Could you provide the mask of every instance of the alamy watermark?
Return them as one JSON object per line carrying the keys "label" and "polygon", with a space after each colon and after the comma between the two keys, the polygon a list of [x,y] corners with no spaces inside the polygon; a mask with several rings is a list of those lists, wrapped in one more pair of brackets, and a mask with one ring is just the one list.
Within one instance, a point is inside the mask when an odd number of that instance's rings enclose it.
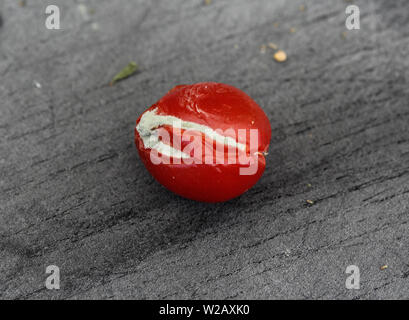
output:
{"label": "alamy watermark", "polygon": [[357,265],[348,265],[346,269],[346,274],[350,274],[349,275],[346,279],[345,285],[347,289],[353,289],[357,290],[360,289],[360,271]]}
{"label": "alamy watermark", "polygon": [[45,283],[45,287],[50,290],[56,290],[60,289],[60,270],[58,266],[54,265],[50,265],[46,267],[46,274],[50,274],[49,275],[46,279]]}
{"label": "alamy watermark", "polygon": [[360,28],[360,10],[358,6],[356,5],[349,5],[348,7],[347,5],[345,12],[347,16],[345,23],[346,28],[349,30],[359,30]]}
{"label": "alamy watermark", "polygon": [[59,30],[60,28],[60,10],[58,6],[54,5],[48,5],[45,10],[45,12],[47,16],[45,21],[45,25],[47,29],[52,30]]}

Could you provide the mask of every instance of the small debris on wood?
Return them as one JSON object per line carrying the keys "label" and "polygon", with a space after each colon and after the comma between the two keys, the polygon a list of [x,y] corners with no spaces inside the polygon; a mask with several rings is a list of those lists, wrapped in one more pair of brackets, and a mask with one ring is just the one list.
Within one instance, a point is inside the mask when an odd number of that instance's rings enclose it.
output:
{"label": "small debris on wood", "polygon": [[39,82],[34,80],[33,83],[36,88],[41,89],[42,87],[42,86]]}
{"label": "small debris on wood", "polygon": [[274,50],[277,50],[278,49],[277,45],[271,42],[268,43],[268,47],[269,47]]}
{"label": "small debris on wood", "polygon": [[290,27],[290,32],[293,33],[297,32],[296,31],[296,28],[292,27],[291,29]]}
{"label": "small debris on wood", "polygon": [[304,10],[305,12],[305,4],[304,6],[303,4],[299,6],[299,10],[303,12]]}
{"label": "small debris on wood", "polygon": [[110,85],[111,86],[116,83],[116,82],[124,79],[129,77],[137,71],[138,67],[138,65],[134,62],[132,61],[124,68],[111,80]]}
{"label": "small debris on wood", "polygon": [[388,268],[388,265],[384,265],[380,267],[380,270],[384,270]]}
{"label": "small debris on wood", "polygon": [[287,60],[287,55],[284,51],[280,50],[278,50],[274,55],[274,59],[278,62],[283,62]]}
{"label": "small debris on wood", "polygon": [[312,200],[306,200],[307,203],[311,205],[315,204],[314,203],[314,201]]}
{"label": "small debris on wood", "polygon": [[278,46],[274,43],[273,42],[269,42],[267,45],[263,44],[260,47],[260,51],[262,54],[266,53],[267,49],[269,48],[275,51],[278,50]]}
{"label": "small debris on wood", "polygon": [[212,2],[212,0],[205,0],[205,5],[210,5]]}

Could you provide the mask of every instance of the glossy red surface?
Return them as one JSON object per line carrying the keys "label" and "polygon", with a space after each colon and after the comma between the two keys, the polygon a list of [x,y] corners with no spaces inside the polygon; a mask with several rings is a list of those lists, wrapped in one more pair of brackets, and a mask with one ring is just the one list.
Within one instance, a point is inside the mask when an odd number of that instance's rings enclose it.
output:
{"label": "glossy red surface", "polygon": [[[147,169],[157,181],[173,192],[184,197],[195,200],[209,202],[221,202],[237,197],[253,186],[260,178],[264,171],[266,162],[263,154],[267,151],[271,136],[271,128],[268,118],[260,107],[246,94],[242,91],[229,85],[218,83],[206,82],[189,85],[179,85],[171,90],[148,110],[156,109],[159,115],[174,116],[183,120],[193,122],[207,126],[215,130],[220,129],[224,131],[232,128],[234,133],[241,129],[258,129],[258,150],[250,150],[247,138],[246,155],[253,158],[258,164],[255,174],[249,175],[240,175],[240,168],[249,166],[238,163],[229,165],[226,160],[223,164],[187,164],[183,163],[179,164],[153,164],[150,158],[151,149],[146,149],[135,128],[135,142],[140,156]],[[204,138],[202,138],[203,148],[207,146]],[[172,128],[163,128],[171,132]],[[140,122],[140,116],[136,123]]]}

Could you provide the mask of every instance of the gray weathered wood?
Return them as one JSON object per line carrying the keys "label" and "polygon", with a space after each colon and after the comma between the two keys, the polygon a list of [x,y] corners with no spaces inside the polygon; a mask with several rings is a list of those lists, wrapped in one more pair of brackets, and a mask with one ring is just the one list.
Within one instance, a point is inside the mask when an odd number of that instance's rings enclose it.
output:
{"label": "gray weathered wood", "polygon": [[[0,298],[381,298],[409,298],[409,184],[409,3],[405,1],[354,0],[361,10],[361,30],[349,31],[345,28],[346,1],[216,0],[206,6],[202,0],[186,1],[99,0],[82,2],[92,11],[86,16],[77,8],[81,1],[52,1],[61,8],[61,30],[47,30],[44,25],[46,1],[27,1],[26,7],[19,7],[16,1],[6,0],[0,4],[0,167]],[[261,105],[271,120],[273,134],[266,172],[257,185],[240,198],[221,204],[202,204],[183,199],[165,190],[145,170],[137,155],[133,142],[133,126],[137,117],[174,85],[202,81],[225,82],[243,89]],[[109,88],[107,82],[132,59],[142,67],[136,75]],[[44,287],[46,265],[58,265],[61,270],[61,290],[51,292]],[[352,264],[359,266],[361,273],[361,290],[345,289],[346,267]],[[288,60],[281,64],[274,62],[271,49],[261,55],[260,46],[272,41],[288,53]],[[307,206],[308,198],[316,203]]]}

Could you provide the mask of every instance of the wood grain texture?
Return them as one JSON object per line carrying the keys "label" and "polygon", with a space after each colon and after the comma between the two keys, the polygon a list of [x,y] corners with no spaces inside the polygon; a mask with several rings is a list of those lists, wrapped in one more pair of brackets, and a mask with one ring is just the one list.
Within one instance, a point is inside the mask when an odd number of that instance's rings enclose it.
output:
{"label": "wood grain texture", "polygon": [[[86,17],[78,9],[79,1],[53,1],[61,10],[61,30],[47,30],[44,25],[46,1],[27,1],[26,7],[19,7],[15,1],[6,0],[0,4],[0,176],[0,298],[15,299],[62,298],[221,298],[323,298],[356,299],[409,297],[409,3],[405,1],[358,0],[353,2],[361,8],[361,30],[349,31],[345,29],[345,1],[215,0],[208,6],[202,0],[191,1],[93,0],[85,3],[92,10]],[[262,106],[271,121],[273,134],[266,172],[257,185],[240,198],[221,204],[202,204],[183,199],[170,193],[153,180],[140,162],[133,144],[133,129],[136,118],[174,85],[202,81],[226,82],[244,90]],[[44,287],[45,269],[51,263],[61,268],[61,290],[51,292]],[[111,87],[108,81],[130,61],[135,61],[142,67],[136,75]],[[359,266],[361,273],[361,290],[347,290],[345,268],[351,264]],[[260,46],[271,41],[288,53],[288,60],[281,64],[274,61],[271,49],[261,55]]]}

